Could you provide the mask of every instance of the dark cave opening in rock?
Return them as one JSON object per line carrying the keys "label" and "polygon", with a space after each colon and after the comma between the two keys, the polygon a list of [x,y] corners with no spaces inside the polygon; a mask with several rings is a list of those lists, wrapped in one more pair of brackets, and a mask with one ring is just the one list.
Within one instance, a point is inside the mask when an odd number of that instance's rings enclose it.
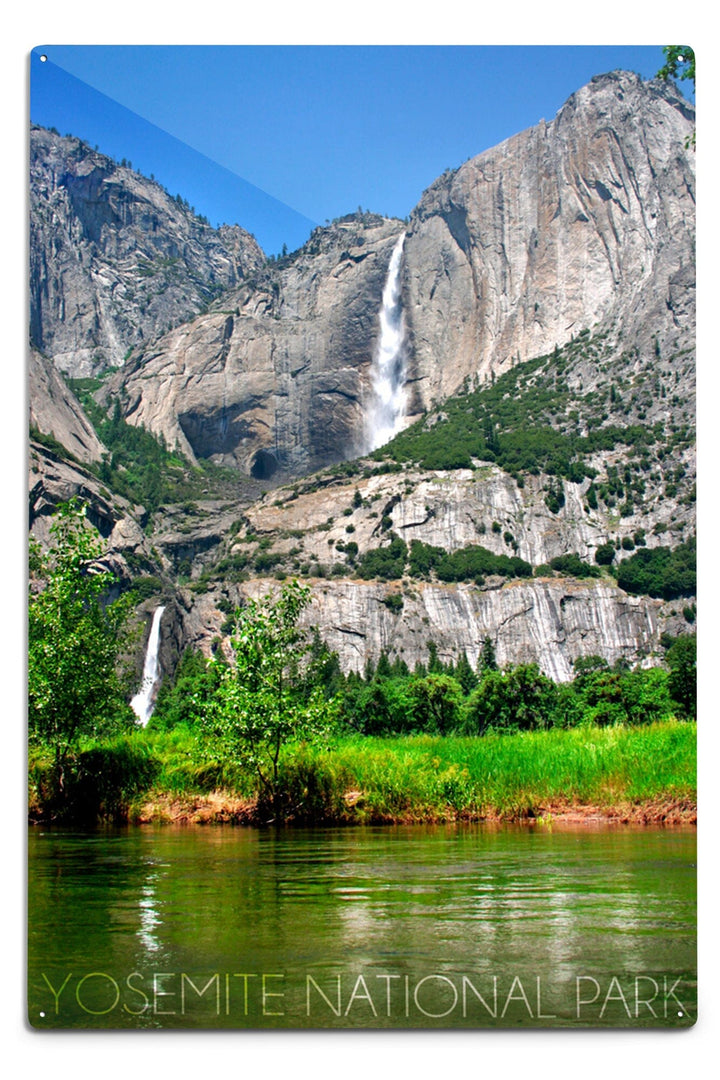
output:
{"label": "dark cave opening in rock", "polygon": [[278,468],[278,462],[275,456],[271,452],[264,450],[260,450],[254,457],[250,472],[255,479],[265,480],[269,479],[274,475]]}

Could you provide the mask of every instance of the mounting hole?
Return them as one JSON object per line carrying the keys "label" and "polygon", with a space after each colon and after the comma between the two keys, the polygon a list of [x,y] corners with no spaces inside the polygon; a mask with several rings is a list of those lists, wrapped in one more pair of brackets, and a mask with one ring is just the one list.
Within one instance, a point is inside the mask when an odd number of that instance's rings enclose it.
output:
{"label": "mounting hole", "polygon": [[47,61],[47,57],[45,54],[41,54],[39,58],[41,62],[45,62]]}

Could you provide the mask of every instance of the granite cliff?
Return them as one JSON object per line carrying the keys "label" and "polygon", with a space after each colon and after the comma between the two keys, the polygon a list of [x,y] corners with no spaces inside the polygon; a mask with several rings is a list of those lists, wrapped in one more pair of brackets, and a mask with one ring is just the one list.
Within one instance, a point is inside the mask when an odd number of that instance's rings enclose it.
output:
{"label": "granite cliff", "polygon": [[237,462],[245,472],[301,474],[357,454],[363,447],[363,416],[370,389],[370,370],[377,338],[380,297],[395,239],[406,231],[401,295],[408,327],[408,420],[460,389],[466,380],[480,381],[568,342],[581,331],[601,326],[615,333],[626,351],[635,346],[645,356],[657,345],[666,352],[694,344],[694,152],[683,145],[693,123],[693,108],[664,83],[620,72],[598,78],[575,94],[552,120],[518,135],[438,179],[424,194],[406,225],[363,214],[318,230],[301,250],[217,300],[208,311],[142,350],[108,387],[109,394],[123,393],[125,414],[195,456]]}
{"label": "granite cliff", "polygon": [[88,376],[122,364],[135,348],[204,309],[211,300],[261,265],[265,258],[251,234],[236,226],[213,229],[179,197],[172,197],[158,183],[135,172],[126,162],[119,164],[75,138],[33,126],[30,135],[30,333],[32,344],[71,376]]}
{"label": "granite cliff", "polygon": [[[187,644],[210,653],[236,605],[294,575],[311,583],[313,600],[306,615],[348,669],[359,670],[383,650],[414,665],[434,642],[441,657],[476,660],[483,638],[491,637],[500,663],[536,660],[554,679],[568,679],[576,657],[594,655],[648,664],[662,661],[661,635],[681,633],[694,616],[687,590],[671,598],[624,591],[597,552],[611,548],[613,567],[633,553],[692,543],[695,526],[694,359],[694,151],[686,146],[695,111],[670,85],[615,71],[578,90],[555,117],[462,164],[430,185],[406,223],[358,212],[315,231],[301,250],[269,261],[240,227],[213,230],[162,188],[73,140],[35,129],[32,155],[31,360],[31,527],[44,539],[52,506],[75,493],[87,498],[109,547],[108,557],[125,584],[140,574],[153,581],[144,610],[164,599],[162,666],[169,672]],[[164,501],[151,511],[108,488],[112,455],[56,369],[73,376],[100,375],[85,405],[116,413],[118,423],[145,428],[183,456],[197,494]],[[392,252],[405,234],[400,276],[408,402],[397,439],[368,457],[366,422],[379,329],[379,310]],[[491,572],[479,580],[446,581],[407,562],[413,542],[451,556],[473,547],[520,561],[516,576]],[[400,545],[406,552],[394,571],[372,572],[373,559],[391,558]]]}
{"label": "granite cliff", "polygon": [[[694,292],[694,151],[684,146],[694,122],[694,109],[668,84],[658,80],[646,83],[630,72],[615,72],[595,78],[571,97],[553,120],[517,135],[439,178],[424,194],[411,217],[406,248],[406,296],[419,409],[457,391],[465,378],[501,372],[517,360],[545,354],[587,327],[614,325],[625,343],[647,350],[656,338],[662,345],[681,329],[691,335]],[[453,356],[452,364],[437,364],[440,355]]]}

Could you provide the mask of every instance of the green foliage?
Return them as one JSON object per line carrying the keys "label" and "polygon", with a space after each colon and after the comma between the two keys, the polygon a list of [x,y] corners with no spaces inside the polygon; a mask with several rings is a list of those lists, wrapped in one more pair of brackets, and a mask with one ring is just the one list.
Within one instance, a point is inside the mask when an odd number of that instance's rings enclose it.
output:
{"label": "green foliage", "polygon": [[471,693],[465,705],[463,729],[467,734],[482,734],[488,730],[526,730],[550,726],[557,691],[554,683],[542,674],[536,664],[523,664],[502,671],[489,669],[484,671],[478,687]]}
{"label": "green foliage", "polygon": [[69,450],[52,435],[47,434],[41,431],[36,426],[31,424],[29,431],[30,439],[40,444],[62,459],[78,462],[78,459]]}
{"label": "green foliage", "polygon": [[670,78],[682,80],[691,80],[693,85],[693,92],[695,88],[695,55],[693,49],[689,46],[675,46],[663,46],[663,52],[665,56],[665,64],[657,73],[657,77],[666,80]]}
{"label": "green foliage", "polygon": [[630,593],[657,597],[669,600],[677,598],[694,596],[696,592],[696,543],[694,537],[673,550],[667,547],[641,548],[618,565],[615,572],[619,587]]}
{"label": "green foliage", "polygon": [[666,660],[670,668],[668,687],[670,696],[680,707],[683,716],[695,719],[697,714],[696,634],[679,636],[666,652]]}
{"label": "green foliage", "polygon": [[533,572],[530,564],[516,556],[496,555],[481,545],[470,545],[450,553],[439,547],[427,544],[421,541],[413,540],[410,547],[409,570],[412,577],[427,578],[434,574],[439,580],[448,582],[459,581],[473,581],[479,584],[483,584],[485,576],[494,574],[511,578],[516,577],[531,577]]}
{"label": "green foliage", "polygon": [[560,510],[565,504],[565,496],[563,486],[561,481],[558,480],[549,486],[547,493],[545,497],[545,502],[552,514],[558,514]]}
{"label": "green foliage", "polygon": [[591,657],[583,668],[576,663],[577,675],[574,686],[583,721],[600,726],[606,726],[614,724],[643,724],[672,716],[674,710],[669,696],[667,672],[659,668],[629,671],[609,668],[606,662],[596,657]]}
{"label": "green foliage", "polygon": [[595,553],[595,562],[601,566],[611,565],[615,558],[615,546],[610,542],[606,542],[606,543],[599,545]]}
{"label": "green foliage", "polygon": [[594,566],[583,561],[576,553],[571,553],[566,555],[554,557],[549,564],[552,569],[565,575],[569,575],[581,578],[599,577],[601,573],[598,566]]}
{"label": "green foliage", "polygon": [[494,645],[490,637],[486,636],[483,640],[478,663],[479,672],[493,671],[498,669]]}
{"label": "green foliage", "polygon": [[[455,677],[462,688],[463,694],[467,695],[478,685],[478,676],[473,670],[468,660],[465,652],[462,652],[456,665],[455,672]],[[493,652],[493,663],[494,661],[494,650]],[[490,644],[492,649],[492,642]]]}
{"label": "green foliage", "polygon": [[[546,501],[553,514],[559,512],[565,500],[561,477],[575,484],[596,475],[588,460],[591,455],[623,445],[640,450],[657,442],[662,432],[637,424],[622,426],[602,422],[596,397],[591,394],[578,400],[561,376],[565,363],[582,357],[602,358],[604,346],[601,336],[594,340],[584,333],[560,352],[517,364],[490,383],[443,402],[442,413],[430,423],[420,419],[372,455],[377,459],[390,457],[396,462],[414,462],[427,469],[447,470],[472,467],[474,459],[496,463],[519,480],[523,473],[545,473],[557,479],[549,485]],[[582,409],[587,434],[581,435],[579,405]],[[589,505],[597,502],[597,492],[593,488]]]}
{"label": "green foliage", "polygon": [[174,503],[195,498],[207,488],[209,481],[225,481],[225,472],[208,461],[200,467],[192,467],[182,454],[168,450],[162,437],[158,438],[141,426],[130,425],[123,417],[119,399],[115,400],[109,416],[94,400],[93,393],[100,384],[100,380],[80,379],[67,379],[71,389],[75,392],[98,435],[108,451],[99,465],[88,466],[112,491],[145,508],[152,515],[163,503]]}
{"label": "green foliage", "polygon": [[154,575],[141,575],[133,579],[132,584],[132,591],[138,603],[156,596],[163,592],[163,584],[160,578]]}
{"label": "green foliage", "polygon": [[128,597],[108,602],[108,593],[115,584],[115,577],[101,566],[102,546],[98,532],[87,524],[84,506],[75,500],[59,506],[51,527],[52,545],[46,553],[34,539],[30,541],[30,586],[28,620],[28,703],[30,736],[53,749],[58,786],[62,790],[64,764],[81,735],[107,734],[134,726],[134,717],[127,703],[128,688],[119,675],[119,660],[127,642],[126,625],[129,612]]}
{"label": "green foliage", "polygon": [[453,820],[461,813],[466,818],[479,818],[498,813],[511,819],[538,813],[551,802],[566,801],[603,805],[668,797],[693,799],[696,795],[695,724],[665,722],[633,727],[602,729],[582,725],[570,730],[543,730],[488,734],[482,737],[408,735],[391,738],[356,737],[339,740],[317,766],[341,775],[343,784],[363,794],[351,808],[344,806],[340,821]]}
{"label": "green foliage", "polygon": [[134,734],[113,737],[103,741],[95,740],[70,754],[65,762],[61,788],[56,770],[36,762],[33,772],[38,810],[43,818],[55,821],[92,826],[101,821],[121,822],[127,820],[130,805],[137,796],[147,791],[159,774],[160,764],[146,743],[137,739]]}
{"label": "green foliage", "polygon": [[260,783],[261,798],[276,814],[281,813],[279,781],[279,760],[282,747],[293,741],[317,739],[328,733],[336,716],[335,703],[327,700],[318,685],[309,689],[302,665],[311,647],[298,624],[299,616],[310,600],[310,590],[294,581],[284,586],[277,600],[269,593],[259,601],[252,600],[236,614],[237,625],[232,640],[235,664],[221,666],[217,686],[202,720],[207,751],[221,759],[230,759],[253,769]]}
{"label": "green foliage", "polygon": [[[695,91],[696,64],[694,51],[690,46],[663,46],[663,52],[665,56],[665,64],[657,73],[658,77],[665,80],[672,78],[680,80],[691,80],[693,88],[693,95]],[[695,147],[696,143],[696,134],[694,130],[686,140],[686,148]]]}
{"label": "green foliage", "polygon": [[371,677],[369,682],[359,681],[349,685],[343,695],[342,708],[342,719],[348,727],[366,735],[386,735],[417,730],[418,726],[414,712],[415,702],[412,692],[412,678],[395,677],[376,679]]}
{"label": "green foliage", "polygon": [[390,593],[385,596],[382,602],[393,614],[399,615],[402,611],[404,606],[404,602],[402,594],[398,593]]}
{"label": "green foliage", "polygon": [[176,668],[173,679],[164,679],[157,696],[153,712],[147,726],[149,730],[170,730],[177,727],[195,728],[199,725],[219,684],[222,667],[221,661],[209,666],[202,653],[188,648],[183,654]]}
{"label": "green foliage", "polygon": [[364,579],[396,580],[402,577],[407,557],[407,544],[393,533],[389,533],[391,540],[388,545],[372,549],[364,553],[358,562],[358,575]]}
{"label": "green foliage", "polygon": [[411,679],[408,688],[412,700],[415,725],[425,732],[444,735],[457,730],[460,719],[463,696],[462,686],[456,679],[446,674],[438,673],[430,673],[425,677]]}

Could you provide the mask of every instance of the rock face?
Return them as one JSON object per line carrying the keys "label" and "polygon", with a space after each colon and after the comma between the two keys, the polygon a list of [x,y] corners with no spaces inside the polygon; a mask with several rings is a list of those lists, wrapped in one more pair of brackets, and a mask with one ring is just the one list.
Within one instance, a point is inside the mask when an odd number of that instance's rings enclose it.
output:
{"label": "rock face", "polygon": [[29,490],[29,525],[34,536],[43,544],[49,544],[52,518],[59,504],[77,498],[86,504],[88,519],[106,541],[107,555],[104,561],[123,583],[128,584],[133,575],[129,563],[137,570],[156,572],[159,562],[139,522],[139,508],[131,506],[125,499],[113,495],[87,470],[79,463],[70,461],[31,439],[29,450],[30,481]]}
{"label": "rock face", "polygon": [[29,380],[28,384],[30,411],[30,426],[45,435],[52,436],[82,462],[99,461],[105,449],[96,434],[79,403],[53,365],[36,351],[30,349],[28,371]]}
{"label": "rock face", "polygon": [[570,552],[593,564],[596,549],[610,537],[632,537],[639,527],[646,530],[646,547],[678,542],[692,534],[695,523],[695,505],[665,499],[662,482],[647,489],[644,505],[624,518],[601,504],[589,511],[584,503],[590,480],[578,484],[562,481],[564,504],[554,513],[546,503],[542,476],[527,476],[522,490],[508,473],[493,465],[483,465],[476,469],[447,472],[427,472],[417,469],[349,481],[338,480],[296,497],[287,488],[268,495],[243,511],[243,526],[226,542],[229,553],[248,549],[248,537],[272,539],[272,552],[296,551],[299,562],[324,565],[331,574],[340,566],[352,577],[345,551],[346,542],[355,541],[361,553],[384,544],[392,533],[402,538],[409,547],[414,539],[452,552],[470,545],[480,545],[497,555],[518,556],[536,568]]}
{"label": "rock face", "polygon": [[[210,524],[184,539],[199,546],[191,571],[195,583],[208,582],[199,589],[180,590],[174,635],[209,654],[228,612],[247,598],[280,588],[261,574],[240,582],[232,574],[233,566],[251,574],[256,558],[275,558],[286,575],[300,574],[311,586],[313,600],[303,617],[338,654],[342,670],[363,670],[368,659],[376,663],[381,652],[404,659],[411,668],[419,661],[426,663],[431,640],[444,661],[456,660],[463,651],[474,666],[486,636],[492,640],[499,664],[536,662],[552,679],[570,679],[575,658],[601,654],[608,662],[653,663],[662,655],[661,634],[687,632],[682,610],[687,601],[668,602],[626,595],[609,576],[582,580],[552,574],[512,581],[490,576],[483,587],[420,580],[407,573],[389,582],[361,581],[349,544],[356,544],[361,553],[387,544],[393,535],[454,551],[471,544],[481,545],[497,555],[516,555],[537,567],[571,551],[593,566],[595,550],[611,536],[629,540],[640,526],[647,529],[647,548],[686,540],[694,530],[694,506],[669,502],[660,490],[648,493],[643,515],[620,518],[602,505],[589,514],[582,503],[587,484],[563,484],[567,499],[556,513],[547,508],[540,477],[528,477],[522,490],[502,469],[487,465],[476,469],[439,473],[407,468],[400,473],[343,479],[322,474],[299,492],[289,486],[269,493],[245,510],[212,553],[201,546]],[[168,553],[171,547],[160,533],[155,541]]]}
{"label": "rock face", "polygon": [[[486,636],[492,640],[499,663],[537,662],[553,679],[569,679],[574,659],[598,653],[609,661],[660,662],[662,633],[687,632],[683,604],[628,596],[610,580],[554,576],[545,563],[572,552],[593,566],[597,547],[612,542],[619,556],[638,547],[677,546],[694,532],[694,164],[686,144],[695,112],[670,86],[616,71],[579,90],[551,121],[511,138],[435,181],[406,223],[360,212],[316,230],[304,248],[270,264],[242,229],[212,230],[155,184],[72,140],[36,129],[32,143],[32,335],[45,354],[31,357],[31,423],[70,449],[75,461],[32,443],[30,525],[45,540],[53,506],[77,493],[87,499],[120,576],[156,575],[163,580],[162,669],[168,674],[187,645],[209,651],[236,603],[280,586],[266,574],[309,580],[314,600],[304,617],[338,654],[344,670],[360,670],[384,650],[412,665],[427,660],[431,640],[444,661],[465,653],[473,664]],[[419,429],[428,432],[454,409],[473,412],[469,396],[454,404],[447,397],[489,383],[515,405],[534,399],[545,404],[489,434],[522,436],[528,424],[561,436],[571,449],[600,427],[636,434],[588,453],[580,474],[531,460],[510,475],[490,459],[442,472],[417,455],[403,465],[366,460],[298,480],[320,469],[366,453],[365,428],[381,300],[392,252],[403,232],[402,301],[407,327],[409,421],[426,413]],[[52,364],[77,376],[120,364],[95,396],[101,404],[119,403],[129,424],[145,426],[195,462],[206,458],[251,475],[229,493],[210,486],[199,502],[161,508],[147,537],[141,512],[106,491],[87,468],[104,450]],[[359,579],[361,557],[394,537],[455,551],[472,544],[543,567],[535,577],[512,581],[490,576],[483,587],[402,576],[386,583]],[[513,387],[495,379],[512,366]],[[146,600],[147,620],[160,597]]]}
{"label": "rock face", "polygon": [[[505,369],[518,357],[525,359],[547,353],[580,331],[600,323],[616,327],[626,343],[647,349],[656,338],[663,346],[680,325],[689,336],[693,333],[695,204],[694,191],[694,151],[684,147],[694,125],[694,110],[666,82],[645,83],[633,73],[616,72],[595,78],[570,98],[553,120],[519,134],[438,179],[425,193],[411,218],[406,243],[405,296],[411,335],[416,409],[423,409],[456,391],[467,376],[483,376]],[[452,356],[452,364],[437,363],[440,356]]]}
{"label": "rock face", "polygon": [[236,465],[259,478],[284,473],[305,473],[361,450],[368,375],[378,330],[378,310],[392,249],[402,228],[401,223],[367,215],[362,218],[352,216],[316,233],[287,265],[224,297],[216,310],[201,316],[165,336],[107,384],[106,394],[122,393],[127,420],[164,436],[170,446],[178,446],[191,460],[202,457]]}
{"label": "rock face", "polygon": [[302,474],[357,454],[361,446],[382,289],[395,239],[406,228],[402,299],[409,331],[408,370],[411,415],[417,415],[472,380],[481,380],[515,363],[550,351],[584,329],[601,327],[643,355],[691,346],[694,326],[694,152],[683,147],[693,123],[693,108],[663,82],[643,83],[637,75],[618,72],[598,78],[572,96],[553,121],[521,133],[437,180],[422,197],[407,226],[363,214],[317,231],[304,248],[263,277],[219,301],[211,312],[174,331],[143,352],[109,390],[126,392],[126,415],[198,457],[235,462],[246,471]]}
{"label": "rock face", "polygon": [[[499,665],[536,662],[547,675],[560,682],[572,679],[574,659],[599,654],[612,663],[621,658],[631,664],[656,662],[662,652],[658,641],[669,613],[661,601],[629,596],[606,582],[540,580],[513,582],[491,589],[479,589],[471,585],[452,586],[414,582],[410,588],[355,580],[313,583],[311,604],[302,617],[305,626],[318,630],[322,639],[337,653],[342,670],[362,672],[368,659],[376,663],[382,649],[392,658],[401,657],[411,669],[419,662],[427,663],[431,640],[443,662],[455,661],[463,651],[474,668],[486,636],[492,640]],[[218,635],[225,618],[211,595],[195,596],[185,591],[174,615],[182,627],[180,636],[192,646],[209,654],[211,639]],[[278,588],[276,581],[254,580],[232,594],[257,597]],[[389,595],[402,596],[402,612],[392,612],[385,602]]]}
{"label": "rock face", "polygon": [[236,226],[212,230],[185,205],[172,198],[160,185],[94,151],[79,140],[33,126],[30,143],[30,189],[31,211],[30,244],[31,341],[63,370],[76,377],[90,376],[108,367],[121,365],[130,350],[204,309],[211,299],[263,265],[264,255],[252,236]]}

